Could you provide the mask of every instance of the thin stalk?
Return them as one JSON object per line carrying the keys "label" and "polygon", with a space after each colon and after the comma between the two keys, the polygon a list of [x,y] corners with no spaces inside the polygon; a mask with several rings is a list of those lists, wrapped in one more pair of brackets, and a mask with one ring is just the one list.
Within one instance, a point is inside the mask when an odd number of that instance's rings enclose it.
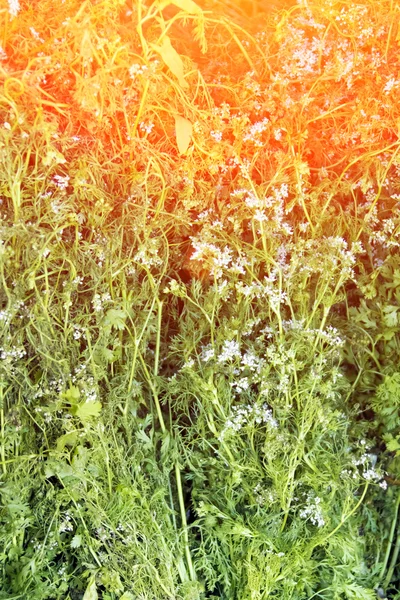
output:
{"label": "thin stalk", "polygon": [[[390,159],[382,177],[380,179],[377,192],[373,201],[370,206],[368,211],[364,217],[364,222],[367,222],[377,203],[381,195],[382,188],[386,180],[388,171],[392,165],[397,154],[400,150],[400,146],[398,146]],[[363,231],[363,226],[361,226],[355,239],[355,241],[358,241]]]}
{"label": "thin stalk", "polygon": [[[293,497],[294,487],[295,482],[294,479],[296,471],[302,459],[299,452],[301,449],[304,456],[304,441],[310,428],[306,429],[305,424],[305,412],[303,408],[302,426],[298,436],[298,440],[295,451],[290,460],[290,468],[285,490],[287,493],[288,500],[286,506],[283,520],[280,531],[283,532],[287,521]],[[310,392],[309,396],[312,401],[314,391],[317,379],[314,379],[313,386]]]}
{"label": "thin stalk", "polygon": [[400,549],[400,531],[397,536],[396,542],[394,550],[389,568],[387,575],[384,582],[384,589],[387,589],[391,581],[395,567],[396,566],[399,553]]}
{"label": "thin stalk", "polygon": [[[336,183],[336,187],[344,176],[347,171],[356,163],[366,159],[381,154],[383,154],[395,146],[399,146],[399,142],[397,141],[389,145],[384,148],[379,148],[378,150],[369,152],[358,156],[348,164],[342,172],[339,178]],[[322,218],[330,203],[333,197],[337,192],[336,190],[330,194],[327,200],[320,213],[320,217]],[[392,164],[395,155],[391,158],[390,164]],[[356,241],[359,237],[360,233],[359,233],[356,239]],[[335,165],[331,165],[331,169],[332,167]],[[386,175],[386,170],[385,175]]]}
{"label": "thin stalk", "polygon": [[[188,531],[186,517],[186,511],[184,501],[182,485],[181,472],[178,460],[175,463],[175,474],[176,478],[179,504],[183,529],[185,552],[186,558],[191,580],[196,580],[196,574],[193,565],[190,552]],[[156,348],[155,353],[154,378],[156,378],[158,374],[160,347],[160,343],[162,316],[162,310],[163,302],[157,299],[158,305],[158,322]],[[157,413],[160,423],[161,429],[164,434],[167,431],[156,389],[154,384],[150,381],[149,374],[145,365],[142,355],[139,355],[145,370],[148,381],[152,390],[156,406]]]}
{"label": "thin stalk", "polygon": [[154,372],[154,376],[157,377],[158,373],[159,362],[160,348],[160,337],[161,333],[162,315],[162,311],[163,301],[160,301],[157,297],[158,308],[157,339],[156,344],[155,357]]}
{"label": "thin stalk", "polygon": [[346,516],[342,517],[341,521],[340,522],[335,529],[325,537],[322,542],[321,542],[317,545],[320,545],[324,543],[339,530],[342,526],[356,511],[362,503],[364,499],[369,486],[369,482],[367,482],[365,486],[364,490],[360,499],[352,510]]}
{"label": "thin stalk", "polygon": [[178,461],[175,464],[175,469],[177,485],[179,502],[182,524],[184,537],[185,553],[190,575],[192,581],[197,580],[196,575],[191,558],[189,543],[188,530],[186,518],[186,512],[184,502],[182,486],[181,475],[180,467]]}
{"label": "thin stalk", "polygon": [[[129,131],[129,135],[131,140],[135,137],[138,125],[144,109],[145,102],[149,88],[150,84],[150,80],[146,80],[141,100],[137,115],[132,129]],[[132,161],[133,158],[132,153],[132,149],[130,155]]]}
{"label": "thin stalk", "polygon": [[161,407],[157,391],[153,382],[152,377],[149,372],[147,368],[146,364],[141,353],[139,353],[139,358],[141,362],[148,383],[151,389],[153,396],[154,401],[156,408],[157,415],[160,425],[162,433],[166,433],[166,428],[164,419],[162,414]]}
{"label": "thin stalk", "polygon": [[5,441],[4,418],[4,409],[2,404],[3,398],[2,390],[0,391],[1,395],[0,404],[1,406],[0,411],[1,433],[1,444],[0,453],[2,465],[3,473],[5,474],[7,473],[7,469],[5,455]]}
{"label": "thin stalk", "polygon": [[129,399],[135,371],[137,356],[140,342],[145,332],[151,315],[153,310],[154,304],[156,299],[154,297],[151,307],[149,311],[145,322],[139,337],[136,337],[136,329],[132,320],[130,316],[128,315],[135,333],[135,337],[129,332],[134,342],[134,355],[132,361],[128,386],[127,397],[125,404],[124,410],[124,414],[127,415],[129,403]]}
{"label": "thin stalk", "polygon": [[[396,499],[394,515],[391,528],[387,547],[386,552],[381,571],[379,580],[382,581],[385,573],[389,558],[390,554],[397,523],[399,506],[400,504],[400,493],[398,493]],[[388,578],[386,576],[385,585]],[[399,540],[399,535],[398,538]],[[396,544],[397,546],[397,541]],[[391,577],[389,580],[390,581]]]}
{"label": "thin stalk", "polygon": [[191,303],[198,308],[205,317],[210,326],[210,340],[213,347],[214,344],[214,336],[213,323],[213,319],[210,319],[210,318],[206,311],[196,302],[186,294],[185,293],[185,298]]}

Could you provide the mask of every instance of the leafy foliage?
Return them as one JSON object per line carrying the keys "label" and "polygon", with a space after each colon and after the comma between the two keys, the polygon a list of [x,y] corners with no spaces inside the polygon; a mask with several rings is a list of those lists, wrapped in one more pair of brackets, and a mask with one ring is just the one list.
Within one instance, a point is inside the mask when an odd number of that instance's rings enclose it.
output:
{"label": "leafy foliage", "polygon": [[65,600],[206,600],[265,600],[371,600],[377,594],[399,597],[400,416],[399,333],[399,169],[396,8],[392,0],[347,2],[233,2],[179,0],[146,2],[99,1],[37,4],[29,1],[2,10],[0,185],[0,599]]}

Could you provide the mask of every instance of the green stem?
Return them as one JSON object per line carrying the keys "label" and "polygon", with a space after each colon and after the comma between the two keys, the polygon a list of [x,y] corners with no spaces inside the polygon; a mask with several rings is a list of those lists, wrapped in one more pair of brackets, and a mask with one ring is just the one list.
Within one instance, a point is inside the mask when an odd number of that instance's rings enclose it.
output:
{"label": "green stem", "polygon": [[[181,473],[178,461],[175,461],[175,471],[181,517],[184,537],[185,553],[191,579],[192,580],[196,580],[196,574],[192,562],[190,553],[188,532],[182,486]],[[148,382],[152,392],[161,429],[163,434],[167,431],[164,419],[162,414],[161,407],[156,388],[153,382],[142,355],[139,352],[139,357]],[[158,301],[158,326],[156,347],[155,356],[155,362],[153,376],[157,378],[158,370],[160,347],[161,323],[162,315],[162,301]]]}
{"label": "green stem", "polygon": [[185,553],[190,575],[192,581],[196,581],[196,574],[192,563],[189,545],[189,541],[185,507],[184,502],[181,477],[180,467],[178,462],[176,462],[175,466],[176,477],[181,517],[184,537]]}
{"label": "green stem", "polygon": [[[7,469],[5,455],[5,441],[4,420],[4,410],[2,404],[2,402],[3,398],[1,397],[0,402],[1,406],[0,412],[1,430],[1,460],[2,464],[3,472],[5,475],[7,473]],[[2,396],[2,390],[1,392],[1,396]]]}
{"label": "green stem", "polygon": [[143,369],[145,373],[147,381],[151,389],[154,401],[156,408],[158,420],[159,420],[162,433],[166,433],[166,427],[164,419],[162,414],[160,402],[158,396],[158,394],[149,372],[147,368],[146,364],[141,353],[139,351],[139,358],[142,364]]}
{"label": "green stem", "polygon": [[389,568],[384,584],[384,589],[387,589],[390,583],[393,576],[393,573],[396,565],[400,549],[400,531],[397,536],[396,543],[394,550]]}
{"label": "green stem", "polygon": [[[398,493],[395,505],[395,510],[391,528],[387,547],[386,552],[381,571],[380,576],[380,583],[384,576],[388,562],[390,554],[394,536],[396,527],[400,502],[400,493]],[[388,575],[385,580],[385,586],[388,579]],[[390,582],[391,576],[389,580]],[[396,544],[397,547],[397,541]]]}
{"label": "green stem", "polygon": [[133,329],[135,333],[135,337],[129,332],[134,344],[134,355],[132,360],[132,364],[130,372],[130,376],[128,385],[127,398],[124,410],[124,414],[127,415],[130,395],[135,371],[137,355],[140,343],[143,336],[146,330],[150,317],[151,317],[156,298],[154,298],[148,313],[146,319],[139,337],[136,337],[136,329],[131,317],[128,314]]}
{"label": "green stem", "polygon": [[[213,321],[211,317],[211,320],[207,312],[196,302],[186,294],[185,293],[185,298],[191,303],[198,308],[205,317],[210,326],[210,340],[213,347],[214,344],[214,340]],[[213,313],[214,315],[214,310]]]}
{"label": "green stem", "polygon": [[360,499],[353,509],[344,518],[343,516],[341,520],[337,527],[329,534],[323,539],[324,540],[317,545],[319,545],[326,542],[329,538],[337,532],[342,526],[356,511],[362,503],[364,499],[369,486],[369,482],[367,482],[365,486],[364,490]]}
{"label": "green stem", "polygon": [[155,378],[158,374],[159,361],[160,349],[160,338],[161,334],[162,316],[162,308],[163,302],[158,299],[157,298],[158,308],[158,322],[157,333],[156,348],[155,355],[154,374]]}

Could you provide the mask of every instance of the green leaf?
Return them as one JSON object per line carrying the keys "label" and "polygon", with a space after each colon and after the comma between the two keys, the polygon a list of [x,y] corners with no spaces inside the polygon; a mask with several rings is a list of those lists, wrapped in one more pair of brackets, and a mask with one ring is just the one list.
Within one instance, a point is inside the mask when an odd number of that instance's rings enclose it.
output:
{"label": "green leaf", "polygon": [[125,311],[121,309],[109,309],[106,313],[102,322],[102,326],[111,328],[114,327],[119,330],[124,330],[125,326],[125,322],[127,317],[127,315]]}
{"label": "green leaf", "polygon": [[114,358],[114,353],[111,349],[107,348],[102,348],[102,351],[101,351],[104,357],[108,362],[112,362]]}
{"label": "green leaf", "polygon": [[183,62],[178,52],[174,49],[168,36],[164,36],[162,46],[152,44],[153,49],[160,54],[162,59],[166,65],[170,70],[177,78],[180,84],[184,89],[190,87],[184,78],[184,71]]}
{"label": "green leaf", "polygon": [[59,452],[61,452],[66,448],[64,447],[69,446],[73,447],[76,444],[78,436],[78,432],[77,431],[73,431],[73,432],[68,433],[61,436],[57,439],[56,447]]}
{"label": "green leaf", "polygon": [[101,578],[101,584],[105,587],[108,592],[117,593],[121,593],[123,590],[123,586],[121,582],[119,574],[115,570],[105,567],[104,567],[102,571]]}
{"label": "green leaf", "polygon": [[89,419],[99,417],[102,407],[101,403],[98,401],[92,402],[94,401],[89,401],[76,405],[72,411],[74,415],[81,419],[81,421],[85,421]]}
{"label": "green leaf", "polygon": [[74,477],[75,475],[73,468],[68,464],[64,461],[49,460],[45,466],[45,477],[49,478],[55,475],[57,475],[60,479],[64,479],[68,477]]}
{"label": "green leaf", "polygon": [[94,576],[93,575],[87,587],[84,595],[82,600],[98,600],[98,596],[97,589]]}
{"label": "green leaf", "polygon": [[192,0],[165,0],[159,4],[161,10],[170,4],[173,4],[182,10],[189,14],[193,14],[202,15],[203,13],[202,9]]}
{"label": "green leaf", "polygon": [[70,544],[71,548],[77,548],[81,547],[82,543],[82,539],[81,535],[77,534],[72,539]]}
{"label": "green leaf", "polygon": [[383,312],[385,313],[383,319],[385,324],[389,327],[395,327],[398,323],[398,314],[397,316],[398,307],[393,305],[388,305],[383,308]]}
{"label": "green leaf", "polygon": [[145,445],[146,446],[150,448],[152,445],[152,438],[147,435],[144,430],[141,429],[137,431],[136,434],[137,439],[144,443]]}
{"label": "green leaf", "polygon": [[79,401],[80,395],[80,391],[78,387],[71,385],[70,385],[69,389],[65,392],[61,394],[61,397],[65,398],[69,403],[74,404],[75,404],[78,399]]}
{"label": "green leaf", "polygon": [[179,115],[175,115],[175,127],[176,137],[179,153],[182,154],[186,153],[190,143],[192,135],[192,124],[190,121]]}
{"label": "green leaf", "polygon": [[343,592],[348,600],[376,600],[376,595],[374,590],[367,588],[361,586],[353,582],[343,583],[340,587]]}
{"label": "green leaf", "polygon": [[66,163],[66,158],[60,152],[53,148],[52,148],[47,151],[47,155],[42,158],[42,162],[44,166],[49,166],[53,164],[62,164]]}
{"label": "green leaf", "polygon": [[400,444],[397,438],[394,437],[390,434],[388,434],[383,436],[383,437],[385,441],[387,450],[390,452],[397,452],[400,448]]}

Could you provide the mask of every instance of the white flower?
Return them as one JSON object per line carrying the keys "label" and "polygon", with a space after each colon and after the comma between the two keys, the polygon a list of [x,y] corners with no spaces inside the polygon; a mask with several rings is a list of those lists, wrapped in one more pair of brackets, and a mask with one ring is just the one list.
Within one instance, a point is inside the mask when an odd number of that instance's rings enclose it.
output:
{"label": "white flower", "polygon": [[195,362],[193,358],[189,358],[184,364],[182,368],[182,369],[187,368],[192,368],[194,366]]}
{"label": "white flower", "polygon": [[139,124],[139,128],[144,132],[149,135],[154,127],[154,123],[151,122],[147,123],[142,122]]}
{"label": "white flower", "polygon": [[212,347],[210,343],[207,347],[203,347],[202,352],[200,356],[200,358],[203,362],[207,362],[215,356],[215,351],[213,347]]}
{"label": "white flower", "polygon": [[222,139],[222,132],[220,131],[211,131],[210,133],[211,137],[218,142],[220,142]]}
{"label": "white flower", "polygon": [[[35,38],[40,40],[40,36],[38,32],[32,27],[29,27],[30,31]],[[41,41],[43,41],[42,39]]]}
{"label": "white flower", "polygon": [[253,405],[249,404],[245,406],[233,406],[231,418],[228,418],[219,436],[220,440],[223,440],[229,431],[239,431],[246,425],[250,423],[261,425],[262,424],[268,425],[273,428],[277,428],[278,425],[272,414],[272,411],[265,402],[261,407],[257,404]]}
{"label": "white flower", "polygon": [[375,469],[371,468],[370,469],[366,469],[363,473],[364,478],[368,481],[376,481],[380,479],[382,477],[381,476]]}
{"label": "white flower", "polygon": [[63,190],[69,185],[68,183],[70,179],[71,178],[67,175],[64,177],[58,175],[54,175],[56,176],[53,176],[53,181],[57,186],[58,187]]}
{"label": "white flower", "polygon": [[268,217],[265,212],[261,211],[262,210],[257,209],[254,214],[254,220],[258,221],[259,222],[267,221],[268,219]]}
{"label": "white flower", "polygon": [[240,393],[248,389],[249,389],[250,384],[249,383],[248,377],[244,377],[239,380],[239,381],[231,383],[231,386],[237,388],[234,390],[238,393]]}
{"label": "white flower", "polygon": [[129,74],[131,78],[131,79],[135,79],[137,75],[142,75],[148,69],[146,65],[133,64],[129,69]]}
{"label": "white flower", "polygon": [[307,506],[300,511],[299,515],[301,518],[308,519],[315,525],[322,527],[325,523],[320,505],[321,501],[320,497],[313,497],[313,494],[308,494],[307,499]]}
{"label": "white flower", "polygon": [[269,118],[265,118],[261,121],[259,121],[250,126],[249,131],[245,136],[244,135],[243,141],[252,141],[256,143],[261,141],[256,138],[267,128],[269,122]]}
{"label": "white flower", "polygon": [[238,342],[234,340],[229,341],[225,341],[223,347],[222,353],[219,355],[218,360],[219,363],[223,363],[236,357],[240,357],[241,356]]}
{"label": "white flower", "polygon": [[96,293],[94,296],[92,301],[93,309],[97,312],[101,311],[103,308],[102,304],[101,297],[100,295]]}
{"label": "white flower", "polygon": [[391,90],[399,85],[399,81],[398,81],[392,76],[386,83],[384,87],[384,92],[387,94],[389,94]]}
{"label": "white flower", "polygon": [[15,18],[20,10],[20,7],[19,0],[8,0],[9,8],[9,13],[11,17],[11,19]]}

